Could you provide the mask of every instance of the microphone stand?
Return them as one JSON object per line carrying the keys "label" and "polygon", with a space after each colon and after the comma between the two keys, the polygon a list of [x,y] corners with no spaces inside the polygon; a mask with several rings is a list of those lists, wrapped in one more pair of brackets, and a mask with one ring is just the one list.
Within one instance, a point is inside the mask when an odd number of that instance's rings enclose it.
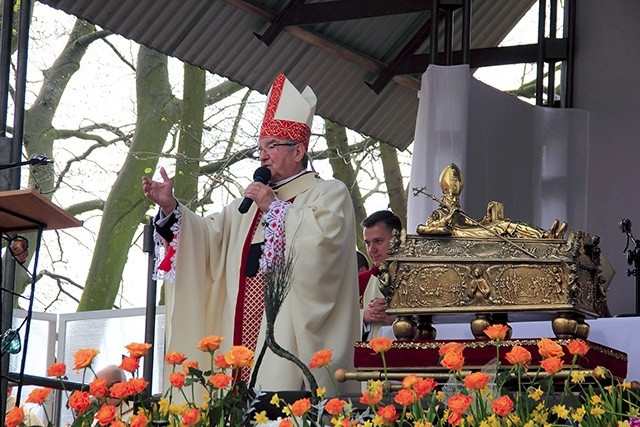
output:
{"label": "microphone stand", "polygon": [[[631,221],[625,217],[620,223],[620,227],[623,233],[626,233],[627,239],[626,246],[623,252],[626,254],[628,265],[633,265],[634,269],[627,269],[627,277],[635,276],[636,302],[635,314],[640,316],[640,239],[635,239],[631,231]],[[630,243],[632,240],[634,243],[634,248],[629,250]]]}

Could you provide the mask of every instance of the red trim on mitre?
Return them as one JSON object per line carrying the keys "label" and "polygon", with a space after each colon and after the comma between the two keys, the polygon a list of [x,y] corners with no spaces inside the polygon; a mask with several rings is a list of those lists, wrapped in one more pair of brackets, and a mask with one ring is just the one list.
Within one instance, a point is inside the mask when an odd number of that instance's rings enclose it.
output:
{"label": "red trim on mitre", "polygon": [[300,143],[308,150],[309,141],[311,133],[310,127],[303,123],[279,119],[275,119],[275,114],[279,105],[286,78],[285,74],[281,73],[272,84],[259,136],[261,137],[268,136],[287,139]]}

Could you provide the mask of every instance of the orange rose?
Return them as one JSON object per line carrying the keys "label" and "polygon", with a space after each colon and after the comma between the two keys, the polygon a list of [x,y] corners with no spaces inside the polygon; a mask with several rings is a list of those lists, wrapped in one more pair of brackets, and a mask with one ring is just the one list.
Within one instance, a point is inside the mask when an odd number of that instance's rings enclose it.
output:
{"label": "orange rose", "polygon": [[81,349],[77,350],[74,354],[74,364],[73,369],[77,371],[90,366],[94,358],[100,353],[98,350],[88,348],[86,349]]}
{"label": "orange rose", "polygon": [[399,390],[394,399],[395,402],[404,407],[412,405],[416,401],[417,397],[415,391],[410,389],[404,388]]}
{"label": "orange rose", "polygon": [[145,390],[149,383],[143,378],[131,378],[127,383],[128,386],[131,392],[131,394],[135,394],[143,392]]}
{"label": "orange rose", "polygon": [[388,351],[391,347],[393,343],[392,339],[383,336],[379,337],[373,339],[369,341],[370,346],[375,353],[383,353]]}
{"label": "orange rose", "polygon": [[281,427],[293,427],[293,423],[291,419],[289,418],[285,418],[281,420],[278,426]]}
{"label": "orange rose", "polygon": [[460,394],[456,394],[448,400],[447,405],[452,412],[461,415],[467,411],[471,404],[473,400],[472,396]]}
{"label": "orange rose", "polygon": [[145,427],[149,424],[149,419],[147,417],[143,412],[139,412],[130,419],[130,426],[133,427]]}
{"label": "orange rose", "polygon": [[190,368],[192,368],[196,370],[199,370],[199,365],[198,361],[194,360],[190,360],[183,363],[183,372],[187,375],[191,375]]}
{"label": "orange rose", "polygon": [[16,406],[10,411],[6,414],[5,419],[5,427],[16,427],[23,423],[24,416],[24,412],[23,407],[18,407]]}
{"label": "orange rose", "polygon": [[359,401],[366,405],[373,406],[380,402],[383,396],[383,391],[381,386],[377,388],[363,391],[362,395]]}
{"label": "orange rose", "polygon": [[483,372],[475,372],[466,376],[463,381],[466,388],[474,390],[479,390],[484,389],[487,385],[491,378],[490,375]]}
{"label": "orange rose", "polygon": [[411,374],[407,376],[402,380],[402,387],[405,388],[412,388],[414,384],[418,381],[418,377],[413,374]]}
{"label": "orange rose", "polygon": [[565,354],[561,346],[554,341],[550,339],[546,338],[542,338],[537,344],[539,351],[540,355],[544,358],[555,357],[561,357]]}
{"label": "orange rose", "polygon": [[216,373],[210,377],[209,381],[214,387],[218,389],[222,389],[226,388],[230,385],[234,378],[230,376],[223,373]]}
{"label": "orange rose", "polygon": [[541,367],[549,374],[554,374],[561,370],[563,366],[563,360],[558,357],[550,357],[545,359],[541,363]]}
{"label": "orange rose", "polygon": [[325,411],[331,415],[336,415],[341,414],[347,402],[338,398],[333,398],[329,400],[328,400],[325,405],[324,407]]}
{"label": "orange rose", "polygon": [[169,380],[172,386],[177,388],[181,388],[184,386],[185,380],[185,375],[181,372],[174,372],[169,375]]}
{"label": "orange rose", "polygon": [[507,325],[497,324],[493,324],[484,329],[485,335],[492,340],[504,340],[509,329]]}
{"label": "orange rose", "polygon": [[131,357],[142,357],[146,356],[148,351],[152,346],[152,344],[146,343],[131,343],[129,344],[124,347],[128,350]]}
{"label": "orange rose", "polygon": [[311,361],[309,367],[313,369],[314,368],[323,367],[321,366],[329,365],[332,360],[332,349],[326,350],[319,350],[312,356]]}
{"label": "orange rose", "polygon": [[118,419],[115,419],[110,425],[110,427],[127,427],[127,425],[125,423]]}
{"label": "orange rose", "polygon": [[114,419],[117,410],[117,406],[107,405],[103,405],[97,412],[94,417],[98,421],[99,425],[104,426],[109,425]]}
{"label": "orange rose", "polygon": [[117,382],[110,387],[109,392],[111,397],[119,399],[123,399],[128,397],[132,395],[133,391],[131,390],[130,385],[126,382]]}
{"label": "orange rose", "polygon": [[254,359],[253,361],[254,352],[250,350],[244,346],[232,346],[229,352],[224,354],[225,360],[229,365],[234,366],[240,368],[246,367],[250,367],[254,365]]}
{"label": "orange rose", "polygon": [[40,388],[35,388],[29,395],[26,401],[28,403],[42,404],[51,392],[52,390],[51,388],[44,387]]}
{"label": "orange rose", "polygon": [[91,405],[91,401],[88,392],[78,391],[80,390],[75,390],[71,395],[68,400],[68,404],[70,408],[81,414],[85,412]]}
{"label": "orange rose", "polygon": [[499,416],[505,416],[511,412],[514,406],[514,402],[506,395],[505,395],[490,402],[493,408],[493,412]]}
{"label": "orange rose", "polygon": [[173,365],[179,365],[183,363],[187,358],[183,353],[177,352],[170,352],[165,355],[164,359],[166,363]]}
{"label": "orange rose", "polygon": [[433,378],[421,378],[413,385],[413,389],[417,392],[418,398],[421,398],[432,392],[438,384]]}
{"label": "orange rose", "polygon": [[465,360],[461,353],[451,351],[444,354],[440,363],[444,367],[451,371],[458,371],[458,372],[462,369]]}
{"label": "orange rose", "polygon": [[569,343],[566,346],[569,351],[571,355],[585,356],[589,349],[589,345],[583,341],[581,340],[574,340]]}
{"label": "orange rose", "polygon": [[398,417],[395,407],[393,404],[379,408],[378,411],[378,415],[382,417],[387,423],[391,424],[395,422]]}
{"label": "orange rose", "polygon": [[97,398],[101,398],[107,396],[109,392],[107,385],[106,379],[100,378],[95,378],[89,385],[89,393],[93,396]]}
{"label": "orange rose", "polygon": [[205,337],[200,340],[197,346],[197,348],[205,352],[215,352],[219,348],[221,343],[224,338],[219,336],[211,335],[212,336]]}
{"label": "orange rose", "polygon": [[226,369],[232,367],[227,362],[224,354],[219,354],[221,355],[217,355],[214,359],[214,362],[216,366],[222,369]]}
{"label": "orange rose", "polygon": [[309,398],[303,398],[294,402],[292,406],[291,405],[291,410],[292,414],[296,417],[300,417],[304,415],[311,407],[311,403]]}
{"label": "orange rose", "polygon": [[439,349],[439,356],[442,356],[449,352],[455,352],[462,353],[465,348],[465,346],[459,343],[455,342],[450,342],[441,346]]}
{"label": "orange rose", "polygon": [[506,360],[513,365],[519,364],[527,368],[531,362],[532,358],[531,354],[528,350],[521,346],[514,346],[510,352],[505,355]]}
{"label": "orange rose", "polygon": [[48,368],[47,372],[47,376],[58,377],[58,378],[64,376],[66,373],[66,367],[65,363],[59,362],[58,363],[54,363]]}
{"label": "orange rose", "polygon": [[451,412],[448,417],[447,420],[448,423],[453,426],[457,426],[460,422],[462,419],[462,415],[454,412]]}
{"label": "orange rose", "polygon": [[182,415],[182,426],[186,427],[194,425],[200,421],[200,413],[198,409],[194,408],[190,408],[185,411]]}
{"label": "orange rose", "polygon": [[127,357],[123,357],[121,363],[118,367],[120,369],[128,372],[133,373],[139,368],[140,361],[140,357],[129,356]]}

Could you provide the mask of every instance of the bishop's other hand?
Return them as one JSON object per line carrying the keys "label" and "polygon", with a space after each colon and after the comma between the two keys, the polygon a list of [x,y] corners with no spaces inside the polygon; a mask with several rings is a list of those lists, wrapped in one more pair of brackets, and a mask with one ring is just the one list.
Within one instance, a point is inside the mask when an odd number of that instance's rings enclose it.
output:
{"label": "bishop's other hand", "polygon": [[155,181],[145,176],[142,177],[142,188],[145,195],[149,200],[159,205],[165,215],[171,214],[175,207],[175,199],[173,193],[173,185],[172,181],[168,176],[165,169],[161,166],[160,171],[162,181]]}

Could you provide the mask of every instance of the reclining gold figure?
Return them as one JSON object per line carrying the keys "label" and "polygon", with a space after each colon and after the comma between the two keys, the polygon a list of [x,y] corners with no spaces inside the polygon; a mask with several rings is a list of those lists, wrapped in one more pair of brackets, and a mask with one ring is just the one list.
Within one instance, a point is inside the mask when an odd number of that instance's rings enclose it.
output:
{"label": "reclining gold figure", "polygon": [[438,199],[421,190],[417,192],[426,194],[440,203],[440,207],[432,212],[427,221],[426,225],[418,225],[417,233],[423,235],[431,235],[473,237],[535,238],[563,239],[567,225],[565,221],[560,225],[559,221],[555,220],[551,228],[546,230],[524,221],[515,220],[504,218],[504,205],[500,202],[492,201],[488,204],[486,216],[478,221],[470,217],[460,209],[460,194],[464,185],[463,176],[458,166],[452,163],[445,167],[440,176],[439,180],[443,195],[442,199]]}

